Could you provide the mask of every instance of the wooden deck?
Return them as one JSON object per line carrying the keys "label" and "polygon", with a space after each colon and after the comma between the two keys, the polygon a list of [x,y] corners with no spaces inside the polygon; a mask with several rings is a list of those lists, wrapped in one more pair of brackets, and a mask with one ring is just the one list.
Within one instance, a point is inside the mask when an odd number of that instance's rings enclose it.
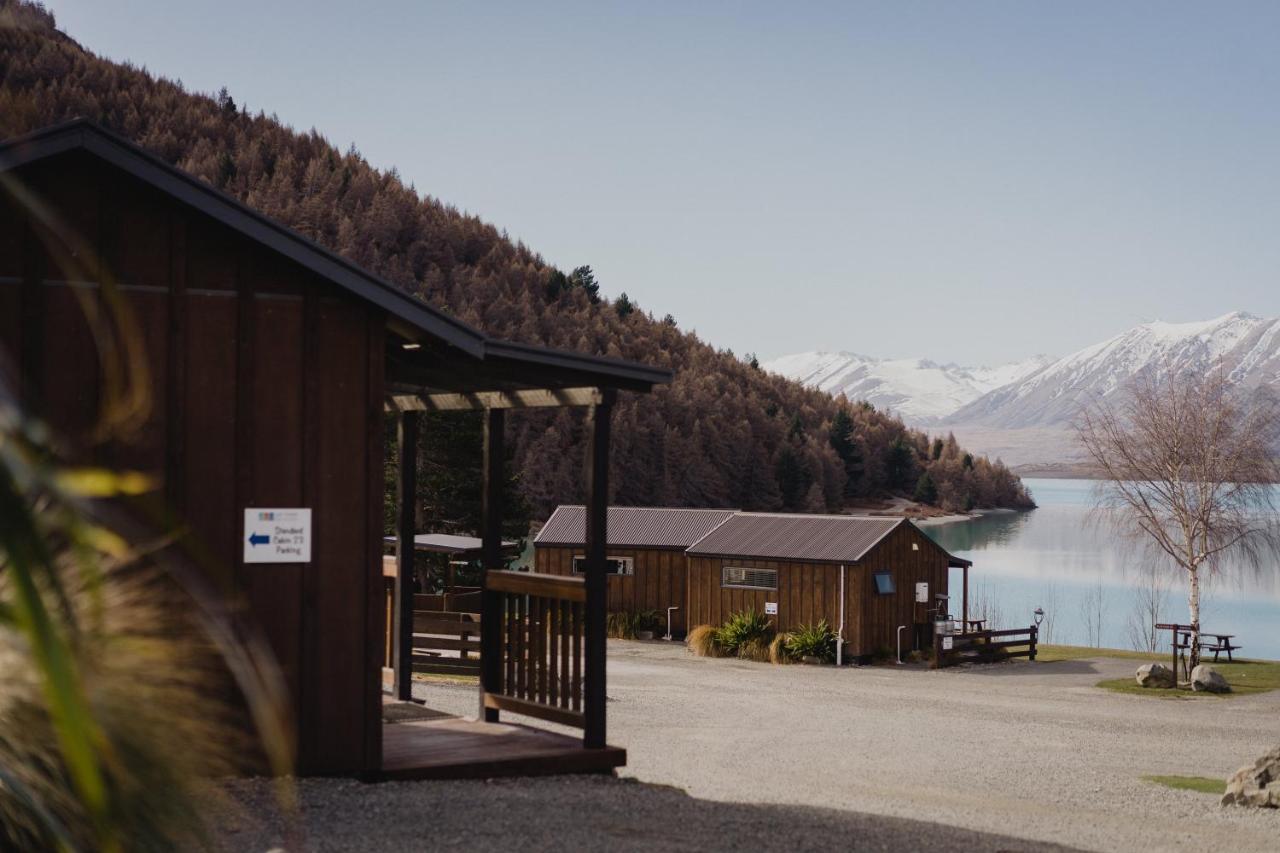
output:
{"label": "wooden deck", "polygon": [[608,772],[626,763],[626,750],[620,748],[586,749],[578,738],[516,724],[478,722],[436,712],[413,703],[396,702],[385,697],[384,704],[382,779],[456,779]]}

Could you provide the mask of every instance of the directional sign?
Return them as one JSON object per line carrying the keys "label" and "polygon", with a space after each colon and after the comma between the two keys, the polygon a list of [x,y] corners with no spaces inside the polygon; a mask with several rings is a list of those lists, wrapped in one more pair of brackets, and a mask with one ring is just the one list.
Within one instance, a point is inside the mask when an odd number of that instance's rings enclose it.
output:
{"label": "directional sign", "polygon": [[311,508],[245,508],[244,513],[243,546],[243,559],[245,563],[302,563],[311,561]]}

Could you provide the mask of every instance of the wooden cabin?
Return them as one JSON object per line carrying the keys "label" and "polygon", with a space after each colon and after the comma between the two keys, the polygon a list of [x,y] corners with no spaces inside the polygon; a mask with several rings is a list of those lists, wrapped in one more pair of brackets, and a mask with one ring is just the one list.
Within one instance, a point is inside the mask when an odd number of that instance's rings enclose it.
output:
{"label": "wooden cabin", "polygon": [[[687,629],[686,607],[687,565],[684,551],[733,515],[736,510],[672,508],[610,507],[607,561],[608,581],[608,608],[610,612],[654,610],[666,620],[669,607],[672,635],[683,636]],[[584,565],[585,507],[559,506],[535,537],[535,571],[565,576],[581,575]]]}
{"label": "wooden cabin", "polygon": [[738,513],[688,549],[688,602],[691,624],[719,624],[737,610],[776,611],[776,626],[783,631],[824,620],[845,639],[845,659],[864,659],[895,650],[899,626],[903,626],[903,650],[915,647],[921,634],[938,613],[940,596],[949,596],[949,567],[968,568],[969,561],[952,556],[905,518],[753,513]]}
{"label": "wooden cabin", "polygon": [[[845,638],[845,659],[866,659],[897,647],[899,626],[903,626],[903,649],[911,649],[928,640],[933,619],[949,609],[949,568],[969,569],[970,562],[950,555],[906,518],[757,513],[723,510],[609,507],[609,611],[680,608],[680,621],[673,620],[673,633],[681,634],[696,624],[721,624],[733,613],[749,609],[769,614],[780,631],[824,620]],[[535,565],[538,572],[569,575],[581,550],[581,507],[559,506],[535,539]],[[967,591],[962,605],[967,615]]]}
{"label": "wooden cabin", "polygon": [[[289,690],[299,773],[373,776],[455,776],[604,769],[625,761],[624,751],[607,747],[605,721],[605,513],[611,409],[618,392],[647,392],[671,373],[637,364],[497,341],[435,309],[89,121],[75,121],[0,144],[0,372],[25,408],[51,425],[68,460],[142,470],[160,481],[163,507],[188,534],[173,557],[199,564],[270,646]],[[386,615],[383,572],[384,434],[391,418],[399,429],[399,542],[412,542],[417,436],[421,411],[482,410],[485,426],[482,666],[477,711],[482,720],[384,725],[382,676]],[[587,415],[587,500],[586,575],[573,579],[502,571],[500,487],[505,413],[511,409],[575,406]],[[394,698],[411,698],[413,616],[412,549],[404,547],[392,623],[396,641]],[[582,728],[582,740],[498,723],[504,709]],[[268,526],[287,516],[306,548],[272,546]],[[97,428],[106,412],[126,426],[104,443]],[[532,689],[564,667],[552,691]],[[479,739],[466,726],[496,726]]]}

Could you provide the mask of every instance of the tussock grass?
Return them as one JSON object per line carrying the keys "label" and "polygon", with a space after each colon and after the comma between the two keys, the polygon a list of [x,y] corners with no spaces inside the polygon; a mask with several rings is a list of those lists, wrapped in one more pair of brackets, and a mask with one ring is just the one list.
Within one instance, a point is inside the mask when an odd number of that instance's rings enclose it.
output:
{"label": "tussock grass", "polygon": [[774,637],[773,641],[769,644],[769,661],[774,664],[789,664],[795,662],[788,651],[788,645],[791,635],[787,633],[780,633]]}
{"label": "tussock grass", "polygon": [[707,657],[722,657],[717,640],[717,629],[709,625],[699,625],[690,630],[686,639],[686,645],[695,655]]}
{"label": "tussock grass", "polygon": [[753,637],[741,643],[738,648],[738,658],[764,663],[771,662],[771,642],[762,637]]}

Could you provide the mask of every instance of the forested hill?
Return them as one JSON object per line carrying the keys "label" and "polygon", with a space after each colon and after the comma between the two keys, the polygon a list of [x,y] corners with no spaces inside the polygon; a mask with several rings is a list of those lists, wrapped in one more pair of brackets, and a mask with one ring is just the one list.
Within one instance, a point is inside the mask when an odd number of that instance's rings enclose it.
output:
{"label": "forested hill", "polygon": [[[56,31],[52,15],[36,5],[0,0],[0,138],[82,116],[96,121],[405,289],[496,337],[630,359],[673,368],[676,381],[650,396],[623,395],[615,415],[614,500],[620,504],[716,506],[810,511],[837,510],[850,499],[913,494],[951,508],[1027,505],[1028,498],[1019,481],[1002,465],[968,455],[952,441],[934,441],[868,406],[849,404],[766,372],[680,328],[677,317],[656,317],[622,295],[607,300],[608,282],[597,283],[586,266],[566,274],[489,224],[415,191],[395,173],[375,170],[354,150],[342,153],[316,132],[298,133],[271,116],[246,113],[225,91],[216,97],[194,94],[137,67],[101,59]],[[530,414],[511,420],[516,467],[535,515],[545,515],[556,503],[581,499],[581,433],[578,414]]]}

